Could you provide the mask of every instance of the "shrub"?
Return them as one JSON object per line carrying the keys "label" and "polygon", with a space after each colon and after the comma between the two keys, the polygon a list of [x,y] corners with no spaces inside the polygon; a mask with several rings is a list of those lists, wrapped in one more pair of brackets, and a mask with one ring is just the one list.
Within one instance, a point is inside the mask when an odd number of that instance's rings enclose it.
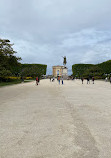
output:
{"label": "shrub", "polygon": [[27,77],[24,79],[28,80],[32,79],[32,77]]}

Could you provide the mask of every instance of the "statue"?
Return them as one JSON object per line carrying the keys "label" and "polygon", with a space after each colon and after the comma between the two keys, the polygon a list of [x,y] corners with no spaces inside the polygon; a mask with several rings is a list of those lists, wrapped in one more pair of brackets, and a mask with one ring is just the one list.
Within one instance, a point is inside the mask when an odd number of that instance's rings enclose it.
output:
{"label": "statue", "polygon": [[64,58],[63,63],[64,66],[66,66],[67,62],[66,60],[66,56],[62,57]]}

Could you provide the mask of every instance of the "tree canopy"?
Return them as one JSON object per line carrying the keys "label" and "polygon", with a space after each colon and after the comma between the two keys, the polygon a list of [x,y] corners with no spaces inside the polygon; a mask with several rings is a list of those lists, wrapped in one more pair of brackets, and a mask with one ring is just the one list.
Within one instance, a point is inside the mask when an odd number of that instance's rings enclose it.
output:
{"label": "tree canopy", "polygon": [[20,62],[21,58],[15,56],[15,55],[17,52],[13,50],[13,44],[10,44],[10,41],[7,39],[0,39],[0,78],[2,78],[6,76],[13,75],[14,75],[15,72],[16,74],[15,69],[19,68],[17,67],[20,66],[19,60]]}

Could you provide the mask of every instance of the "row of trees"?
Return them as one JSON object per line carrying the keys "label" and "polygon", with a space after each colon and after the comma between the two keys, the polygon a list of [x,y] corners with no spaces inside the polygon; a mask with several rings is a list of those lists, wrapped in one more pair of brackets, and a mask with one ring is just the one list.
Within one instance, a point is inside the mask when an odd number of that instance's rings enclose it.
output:
{"label": "row of trees", "polygon": [[75,76],[79,78],[83,77],[85,78],[89,77],[92,78],[93,76],[97,79],[102,79],[106,77],[106,76],[110,76],[111,74],[111,60],[98,64],[95,65],[91,64],[76,64],[72,66],[73,77],[74,76]]}
{"label": "row of trees", "polygon": [[17,52],[13,50],[13,43],[12,45],[8,39],[4,40],[5,39],[0,39],[0,81],[6,81],[8,77],[9,76],[22,77],[20,76],[24,77],[28,77],[29,76],[34,78],[35,77],[38,75],[40,77],[41,75],[45,75],[46,73],[47,65],[37,64],[21,64],[20,62],[21,58],[16,56],[16,54]]}

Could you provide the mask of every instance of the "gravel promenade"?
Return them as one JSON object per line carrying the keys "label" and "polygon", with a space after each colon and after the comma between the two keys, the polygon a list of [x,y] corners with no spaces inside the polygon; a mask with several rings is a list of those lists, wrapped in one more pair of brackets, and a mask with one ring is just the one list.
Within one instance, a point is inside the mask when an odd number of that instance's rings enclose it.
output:
{"label": "gravel promenade", "polygon": [[36,86],[34,82],[26,83],[10,86],[0,88],[0,158],[111,158],[111,86],[109,82],[99,81],[95,81],[95,84],[89,83],[91,84],[87,85],[85,80],[83,86],[80,80],[70,81],[64,81],[64,85],[59,85],[57,81],[51,83],[49,79],[45,80],[41,80],[40,85]]}

